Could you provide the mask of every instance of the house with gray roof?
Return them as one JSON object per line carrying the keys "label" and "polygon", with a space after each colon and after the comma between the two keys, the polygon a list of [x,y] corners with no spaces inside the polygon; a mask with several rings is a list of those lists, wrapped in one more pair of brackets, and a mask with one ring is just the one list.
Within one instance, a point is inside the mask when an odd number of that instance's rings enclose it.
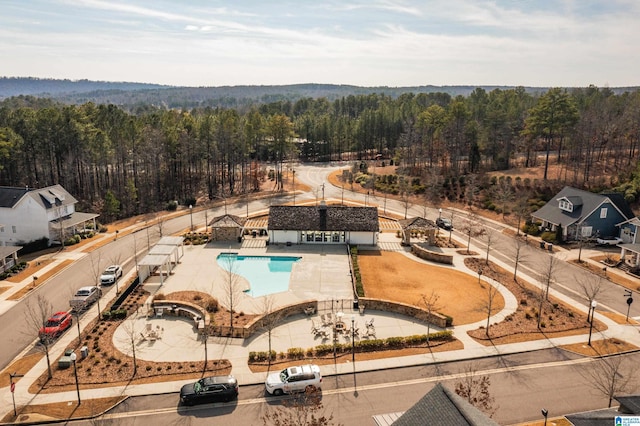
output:
{"label": "house with gray roof", "polygon": [[316,206],[271,206],[269,210],[268,229],[270,243],[307,244],[351,244],[376,245],[378,241],[379,225],[377,207],[351,207],[339,205],[327,205],[324,201]]}
{"label": "house with gray roof", "polygon": [[634,214],[624,199],[623,195],[618,193],[604,193],[598,194],[566,186],[547,203],[531,215],[534,221],[540,222],[543,229],[556,233],[559,226],[561,228],[563,240],[574,240],[580,238],[619,236],[620,232],[619,224],[632,218]]}
{"label": "house with gray roof", "polygon": [[89,213],[82,213],[75,210],[76,199],[60,185],[55,185],[36,189],[25,187],[21,188],[13,187],[0,187],[0,222],[4,225],[0,230],[0,245],[21,245],[44,238],[48,239],[50,243],[57,241],[61,241],[85,227],[85,223],[92,223],[94,229],[96,228],[95,219],[100,215]]}

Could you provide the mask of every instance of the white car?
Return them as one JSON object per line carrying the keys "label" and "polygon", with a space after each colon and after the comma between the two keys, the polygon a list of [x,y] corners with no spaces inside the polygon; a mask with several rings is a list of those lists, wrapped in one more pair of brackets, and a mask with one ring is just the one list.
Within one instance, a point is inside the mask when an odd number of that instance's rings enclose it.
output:
{"label": "white car", "polygon": [[267,378],[265,385],[266,391],[270,394],[278,396],[284,393],[304,392],[308,389],[320,389],[322,378],[318,365],[308,364],[299,366],[291,367],[285,369],[280,372],[270,374]]}
{"label": "white car", "polygon": [[618,244],[622,243],[622,239],[619,237],[610,236],[612,237],[600,237],[596,239],[597,244],[600,245],[609,245],[614,246]]}
{"label": "white car", "polygon": [[100,281],[101,285],[112,285],[121,277],[123,273],[122,269],[120,265],[112,265],[107,267],[100,277]]}

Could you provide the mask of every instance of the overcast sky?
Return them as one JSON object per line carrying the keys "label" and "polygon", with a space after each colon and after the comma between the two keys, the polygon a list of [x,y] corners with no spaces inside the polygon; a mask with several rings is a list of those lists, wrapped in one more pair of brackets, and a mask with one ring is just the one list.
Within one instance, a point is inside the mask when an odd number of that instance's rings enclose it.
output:
{"label": "overcast sky", "polygon": [[248,0],[225,1],[209,0],[0,0],[0,76],[7,76],[140,82],[187,86],[270,85],[305,83],[349,84],[363,86],[472,85],[577,86],[640,86],[640,0],[492,0],[370,0],[292,1]]}

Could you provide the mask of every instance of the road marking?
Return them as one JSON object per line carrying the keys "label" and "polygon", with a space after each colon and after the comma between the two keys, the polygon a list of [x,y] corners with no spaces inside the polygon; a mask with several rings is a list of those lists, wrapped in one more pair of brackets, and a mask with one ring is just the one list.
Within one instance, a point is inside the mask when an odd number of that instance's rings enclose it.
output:
{"label": "road marking", "polygon": [[[175,413],[179,413],[188,414],[188,412],[217,407],[236,406],[245,406],[264,403],[273,400],[273,398],[263,397],[236,401],[231,403],[213,404],[205,404],[195,407],[174,407],[109,414],[106,414],[101,418],[106,420],[135,417],[140,417],[160,414]],[[361,386],[351,387],[322,391],[323,396],[333,395],[382,389],[389,387],[408,386],[443,381],[448,381],[467,377],[468,372],[460,372],[441,376],[427,377],[401,381],[383,383]],[[579,359],[530,364],[515,366],[510,366],[476,371],[474,375],[492,375],[541,368],[550,368],[561,367],[569,365],[586,364],[595,361],[591,358],[579,358]]]}

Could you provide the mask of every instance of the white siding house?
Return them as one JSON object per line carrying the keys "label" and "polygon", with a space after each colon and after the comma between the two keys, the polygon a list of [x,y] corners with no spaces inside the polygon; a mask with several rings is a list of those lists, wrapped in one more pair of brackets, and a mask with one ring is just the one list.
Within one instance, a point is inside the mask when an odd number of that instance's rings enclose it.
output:
{"label": "white siding house", "polygon": [[4,225],[0,230],[0,245],[21,245],[44,238],[48,239],[50,243],[68,237],[74,233],[87,222],[92,222],[95,230],[95,218],[100,216],[96,214],[75,212],[75,205],[78,201],[72,196],[60,185],[54,185],[49,187],[37,189],[8,187],[0,187],[0,222]]}
{"label": "white siding house", "polygon": [[340,244],[363,245],[376,245],[378,241],[379,225],[377,207],[351,207],[327,205],[323,202],[317,206],[270,206],[268,225],[269,239],[271,243],[308,244]]}

